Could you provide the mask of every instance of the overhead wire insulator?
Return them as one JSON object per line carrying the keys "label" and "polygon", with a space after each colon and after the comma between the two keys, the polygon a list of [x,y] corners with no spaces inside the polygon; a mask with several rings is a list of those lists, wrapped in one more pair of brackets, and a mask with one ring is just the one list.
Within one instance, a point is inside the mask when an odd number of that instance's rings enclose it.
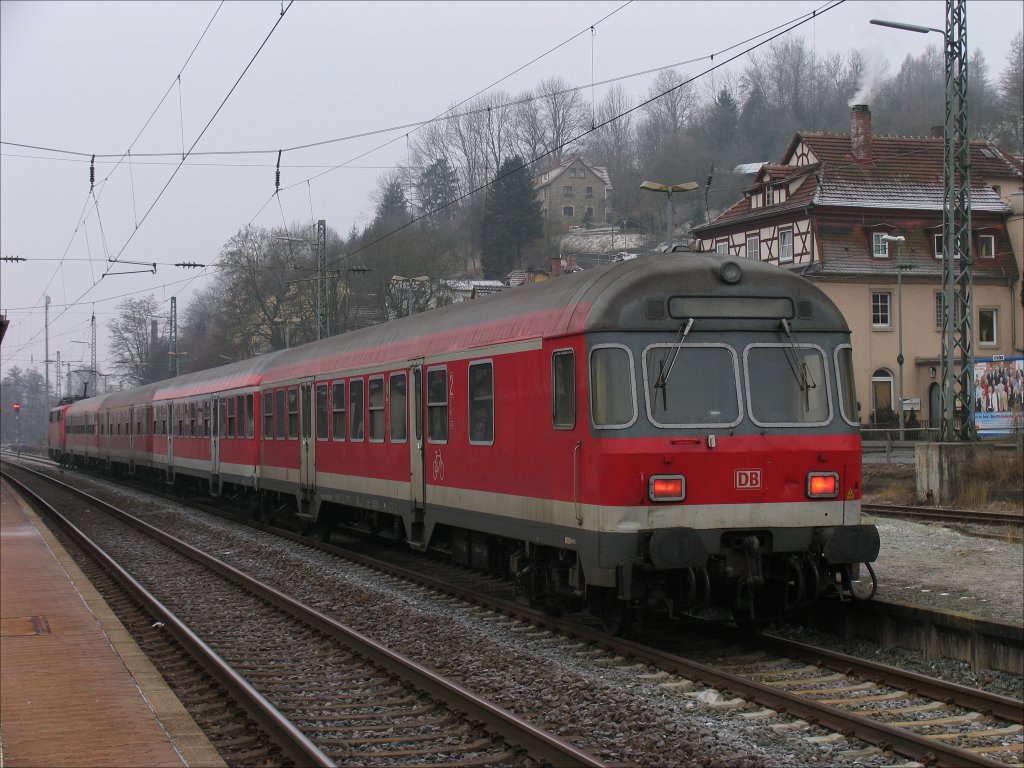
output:
{"label": "overhead wire insulator", "polygon": [[279,150],[275,175],[275,195],[279,194],[280,184],[280,163],[283,150]]}
{"label": "overhead wire insulator", "polygon": [[185,262],[178,262],[173,265],[177,267],[188,268],[202,268],[207,265],[198,263],[191,261],[187,261]]}
{"label": "overhead wire insulator", "polygon": [[92,156],[90,163],[90,192],[92,192],[94,188],[95,182],[95,155]]}

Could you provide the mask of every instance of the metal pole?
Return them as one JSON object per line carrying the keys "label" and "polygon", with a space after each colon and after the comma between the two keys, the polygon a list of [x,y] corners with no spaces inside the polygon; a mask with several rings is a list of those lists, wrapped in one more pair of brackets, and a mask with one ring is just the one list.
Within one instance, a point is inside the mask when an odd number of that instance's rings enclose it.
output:
{"label": "metal pole", "polygon": [[905,416],[904,393],[904,366],[903,343],[902,298],[902,274],[901,251],[901,242],[897,242],[897,272],[898,294],[898,357],[897,357],[899,376],[899,441],[905,441]]}
{"label": "metal pole", "polygon": [[672,252],[673,246],[673,210],[671,198],[673,193],[670,190],[667,194],[667,225],[668,229],[667,244],[667,252]]}
{"label": "metal pole", "polygon": [[[45,371],[45,411],[48,417],[50,406],[50,366],[51,362],[49,352],[49,331],[48,312],[51,301],[50,297],[46,294],[45,299],[44,315],[45,335],[45,359],[44,363]],[[59,378],[59,367],[58,369],[58,380]]]}

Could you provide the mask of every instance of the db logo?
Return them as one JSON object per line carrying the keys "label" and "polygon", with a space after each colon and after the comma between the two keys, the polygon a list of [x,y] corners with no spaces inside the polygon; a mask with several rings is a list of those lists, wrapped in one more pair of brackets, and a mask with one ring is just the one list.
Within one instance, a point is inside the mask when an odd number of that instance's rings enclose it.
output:
{"label": "db logo", "polygon": [[738,490],[752,490],[761,488],[761,469],[739,469],[735,471],[735,488]]}

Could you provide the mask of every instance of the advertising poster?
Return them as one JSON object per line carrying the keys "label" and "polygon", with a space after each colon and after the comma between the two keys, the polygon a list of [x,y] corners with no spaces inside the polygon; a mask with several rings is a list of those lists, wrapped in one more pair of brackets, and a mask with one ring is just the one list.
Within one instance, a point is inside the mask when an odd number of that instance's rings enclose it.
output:
{"label": "advertising poster", "polygon": [[1010,435],[1022,429],[1022,407],[1024,403],[1024,357],[1005,358],[995,357],[991,358],[976,359],[974,368],[975,390],[975,415],[977,436],[991,436]]}

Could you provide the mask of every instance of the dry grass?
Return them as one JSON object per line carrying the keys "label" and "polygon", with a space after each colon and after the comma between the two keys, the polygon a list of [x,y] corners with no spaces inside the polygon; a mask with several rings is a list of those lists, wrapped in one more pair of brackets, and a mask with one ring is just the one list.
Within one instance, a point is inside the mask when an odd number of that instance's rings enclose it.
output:
{"label": "dry grass", "polygon": [[899,505],[903,506],[916,504],[916,487],[915,482],[912,477],[909,482],[887,482],[865,496],[864,501],[867,503]]}
{"label": "dry grass", "polygon": [[1009,452],[1000,451],[990,448],[979,448],[963,472],[960,490],[955,503],[957,507],[968,509],[991,510],[1005,503],[992,498],[993,490],[1021,490],[1024,482],[1024,474],[1021,467],[1022,455],[1019,451]]}

